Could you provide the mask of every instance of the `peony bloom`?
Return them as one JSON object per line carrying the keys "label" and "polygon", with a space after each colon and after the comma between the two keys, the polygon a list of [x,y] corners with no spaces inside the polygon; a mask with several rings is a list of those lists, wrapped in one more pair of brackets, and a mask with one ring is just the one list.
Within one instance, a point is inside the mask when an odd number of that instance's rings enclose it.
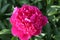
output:
{"label": "peony bloom", "polygon": [[39,35],[41,33],[42,29],[43,26],[47,24],[48,21],[46,15],[45,17],[42,13],[37,7],[28,5],[23,5],[21,8],[15,7],[11,17],[10,19],[11,25],[12,23],[12,27],[11,31],[13,35],[19,37],[20,40],[29,40],[32,36]]}

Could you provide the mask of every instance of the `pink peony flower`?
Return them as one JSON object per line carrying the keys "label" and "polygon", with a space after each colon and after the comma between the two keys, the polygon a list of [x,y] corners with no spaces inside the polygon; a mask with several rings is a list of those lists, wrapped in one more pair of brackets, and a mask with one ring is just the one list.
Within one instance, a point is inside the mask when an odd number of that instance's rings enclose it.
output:
{"label": "pink peony flower", "polygon": [[48,21],[46,15],[45,17],[42,13],[37,7],[28,5],[23,5],[21,8],[15,7],[11,17],[10,19],[11,25],[12,23],[12,27],[11,31],[13,35],[18,37],[22,40],[29,40],[32,36],[39,35],[41,33],[42,29],[43,26],[47,24]]}

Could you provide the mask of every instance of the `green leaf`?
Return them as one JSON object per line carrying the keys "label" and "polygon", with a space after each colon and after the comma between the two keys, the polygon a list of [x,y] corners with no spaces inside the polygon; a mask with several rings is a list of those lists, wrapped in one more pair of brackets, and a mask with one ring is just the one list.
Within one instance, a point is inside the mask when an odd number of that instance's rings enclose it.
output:
{"label": "green leaf", "polygon": [[0,27],[1,29],[5,29],[4,22],[3,24],[0,20]]}
{"label": "green leaf", "polygon": [[55,35],[55,40],[60,40],[60,34],[56,34],[58,35]]}
{"label": "green leaf", "polygon": [[58,34],[58,30],[54,20],[55,18],[55,16],[49,16],[49,20],[52,26],[51,26],[53,29],[52,28],[53,32],[52,33],[54,34]]}
{"label": "green leaf", "polygon": [[58,0],[59,6],[60,4],[60,0]]}
{"label": "green leaf", "polygon": [[42,4],[40,3],[38,3],[38,8],[41,9],[42,9]]}
{"label": "green leaf", "polygon": [[10,4],[7,4],[3,6],[1,10],[1,13],[4,13],[6,11]]}
{"label": "green leaf", "polygon": [[12,0],[13,4],[15,4],[15,0]]}
{"label": "green leaf", "polygon": [[53,4],[54,0],[47,0],[47,5],[49,5],[49,6]]}
{"label": "green leaf", "polygon": [[52,5],[51,8],[60,8],[60,6],[56,5]]}
{"label": "green leaf", "polygon": [[18,40],[18,38],[16,37],[12,37],[11,40]]}
{"label": "green leaf", "polygon": [[11,34],[9,29],[4,29],[0,31],[0,35],[7,34]]}
{"label": "green leaf", "polygon": [[51,28],[50,23],[48,23],[45,28],[46,34],[46,40],[51,40]]}
{"label": "green leaf", "polygon": [[0,39],[3,40],[10,40],[12,35],[10,34],[2,34],[4,35],[0,35]]}
{"label": "green leaf", "polygon": [[27,4],[29,4],[29,0],[22,0],[18,1],[20,5]]}
{"label": "green leaf", "polygon": [[42,1],[43,0],[34,0],[36,1],[32,1],[35,3]]}
{"label": "green leaf", "polygon": [[51,8],[49,9],[47,9],[48,16],[50,16],[56,14],[57,14],[57,10],[59,9]]}
{"label": "green leaf", "polygon": [[1,11],[1,6],[2,0],[0,0],[0,9]]}

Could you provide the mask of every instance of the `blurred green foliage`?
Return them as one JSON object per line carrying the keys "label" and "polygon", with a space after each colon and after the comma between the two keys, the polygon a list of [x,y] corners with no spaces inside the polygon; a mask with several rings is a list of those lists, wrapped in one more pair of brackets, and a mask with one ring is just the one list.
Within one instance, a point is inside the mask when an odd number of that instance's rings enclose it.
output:
{"label": "blurred green foliage", "polygon": [[0,0],[0,40],[20,40],[16,37],[13,37],[10,30],[11,30],[11,25],[9,21],[9,19],[11,15],[11,14],[13,11],[14,7],[17,7],[15,6],[20,7],[24,4],[27,4],[35,6],[39,8],[46,17],[47,15],[49,23],[44,27],[43,28],[42,33],[40,35],[32,37],[30,40],[60,40],[60,0]]}

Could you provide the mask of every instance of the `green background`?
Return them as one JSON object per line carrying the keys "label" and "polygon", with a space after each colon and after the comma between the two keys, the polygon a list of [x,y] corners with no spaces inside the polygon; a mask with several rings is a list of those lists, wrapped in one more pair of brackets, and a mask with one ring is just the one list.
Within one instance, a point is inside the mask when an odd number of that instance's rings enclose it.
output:
{"label": "green background", "polygon": [[46,17],[47,15],[49,23],[44,27],[43,28],[42,32],[39,36],[35,36],[30,39],[31,40],[60,40],[60,0],[0,0],[0,40],[20,40],[16,37],[12,36],[11,31],[10,31],[12,26],[11,25],[9,21],[9,19],[13,11],[14,7],[17,7],[15,6],[20,7],[24,4],[27,4],[35,6],[39,8]]}

